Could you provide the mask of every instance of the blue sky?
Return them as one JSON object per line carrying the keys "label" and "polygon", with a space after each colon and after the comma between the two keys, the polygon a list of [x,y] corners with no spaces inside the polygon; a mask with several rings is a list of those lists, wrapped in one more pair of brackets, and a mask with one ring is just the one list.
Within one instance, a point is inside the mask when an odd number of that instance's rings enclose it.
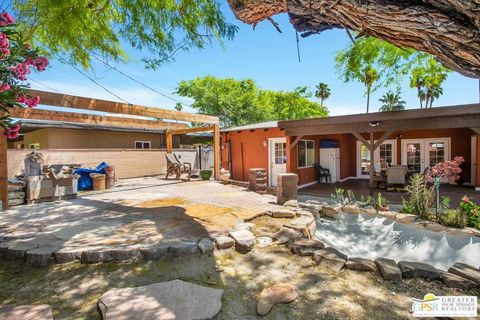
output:
{"label": "blue sky", "polygon": [[[216,43],[205,49],[179,53],[174,62],[163,65],[156,71],[145,69],[139,53],[129,50],[133,60],[126,64],[119,64],[118,69],[168,95],[173,96],[174,89],[181,80],[210,75],[240,79],[253,78],[259,87],[274,90],[287,90],[306,85],[313,91],[316,84],[324,81],[330,86],[332,94],[326,103],[331,115],[350,114],[365,112],[365,104],[364,87],[359,83],[344,83],[338,79],[334,62],[335,52],[346,47],[350,41],[344,30],[334,30],[300,40],[301,62],[298,62],[295,34],[286,14],[274,17],[283,32],[279,34],[269,22],[261,22],[255,29],[235,19],[228,7],[224,5],[223,10],[229,20],[239,26],[239,32],[232,41],[226,41],[223,47]],[[139,85],[113,70],[109,70],[99,63],[94,63],[93,68],[94,72],[89,72],[97,81],[131,103],[164,108],[174,108],[175,102]],[[33,74],[31,78],[64,93],[114,100],[118,100],[91,82],[71,67],[53,60],[50,67],[46,72]],[[444,95],[434,104],[438,106],[456,104],[475,103],[479,101],[478,80],[465,77],[457,73],[451,73],[444,85]],[[409,87],[407,78],[402,85],[402,97],[407,103],[407,108],[417,108],[418,103],[415,91]],[[378,110],[379,105],[378,100],[387,89],[383,87],[372,94],[371,110]],[[35,82],[31,82],[32,87],[43,90],[53,91]],[[192,101],[183,99],[187,104]]]}

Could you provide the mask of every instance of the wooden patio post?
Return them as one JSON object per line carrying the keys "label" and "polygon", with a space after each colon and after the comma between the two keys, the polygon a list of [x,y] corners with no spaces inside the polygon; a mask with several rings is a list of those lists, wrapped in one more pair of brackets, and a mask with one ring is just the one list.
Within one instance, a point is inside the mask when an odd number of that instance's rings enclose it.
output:
{"label": "wooden patio post", "polygon": [[368,147],[369,147],[370,155],[370,160],[369,179],[369,186],[370,188],[369,193],[372,197],[373,196],[374,182],[374,154],[375,148],[374,133],[372,130],[370,133],[370,143]]}
{"label": "wooden patio post", "polygon": [[214,156],[214,176],[217,181],[220,177],[220,131],[219,126],[217,123],[215,126],[214,124],[213,136]]}
{"label": "wooden patio post", "polygon": [[166,151],[167,153],[171,153],[173,148],[173,137],[172,132],[171,130],[167,130],[166,133]]}
{"label": "wooden patio post", "polygon": [[0,198],[3,204],[3,210],[9,210],[8,195],[8,179],[7,156],[7,137],[3,135],[0,135]]}

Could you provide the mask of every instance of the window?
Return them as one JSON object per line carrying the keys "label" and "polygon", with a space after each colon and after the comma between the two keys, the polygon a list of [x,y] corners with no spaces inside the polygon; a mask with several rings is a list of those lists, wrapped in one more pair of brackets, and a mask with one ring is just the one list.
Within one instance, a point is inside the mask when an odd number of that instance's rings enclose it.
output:
{"label": "window", "polygon": [[274,158],[275,164],[285,164],[287,159],[286,158],[286,143],[275,143],[274,146],[275,150],[274,151]]}
{"label": "window", "polygon": [[315,144],[313,140],[301,140],[298,144],[298,168],[312,167],[314,165],[315,157],[315,151],[314,146]]}
{"label": "window", "polygon": [[392,165],[393,163],[393,146],[390,142],[385,144],[381,144],[379,148],[380,157],[380,167],[382,170],[386,169]]}
{"label": "window", "polygon": [[135,141],[135,149],[150,149],[151,147],[151,141]]}

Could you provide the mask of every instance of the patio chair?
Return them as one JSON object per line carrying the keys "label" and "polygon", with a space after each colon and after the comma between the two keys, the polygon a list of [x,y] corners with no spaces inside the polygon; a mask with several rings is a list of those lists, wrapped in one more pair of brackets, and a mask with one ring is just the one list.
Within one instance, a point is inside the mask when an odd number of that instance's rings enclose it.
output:
{"label": "patio chair", "polygon": [[387,168],[387,179],[386,184],[390,186],[393,185],[400,185],[405,186],[406,182],[406,177],[407,169],[405,166],[399,165],[394,165]]}
{"label": "patio chair", "polygon": [[192,162],[182,161],[182,154],[177,153],[173,153],[174,156],[177,161],[180,165],[180,169],[181,173],[185,171],[188,175],[188,181],[190,181],[192,172]]}
{"label": "patio chair", "polygon": [[175,174],[176,178],[174,179],[179,180],[181,175],[182,170],[182,166],[178,161],[173,154],[174,153],[166,153],[165,155],[167,163],[167,170],[165,178],[165,180],[168,180],[169,175],[174,174]]}
{"label": "patio chair", "polygon": [[329,169],[325,168],[324,168],[318,163],[317,162],[314,166],[316,171],[317,179],[317,180],[320,185],[322,178],[325,178],[325,183],[329,182],[330,184],[331,182],[331,175]]}

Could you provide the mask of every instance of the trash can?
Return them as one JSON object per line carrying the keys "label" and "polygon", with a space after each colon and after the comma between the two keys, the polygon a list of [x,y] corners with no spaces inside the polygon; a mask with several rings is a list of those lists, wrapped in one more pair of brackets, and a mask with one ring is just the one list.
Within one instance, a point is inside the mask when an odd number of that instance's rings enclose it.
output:
{"label": "trash can", "polygon": [[92,178],[93,184],[93,189],[94,191],[105,190],[106,188],[106,175],[104,174],[91,173],[90,176]]}
{"label": "trash can", "polygon": [[107,189],[111,189],[115,187],[115,167],[113,166],[107,166],[106,168],[105,166],[106,182],[106,187]]}

